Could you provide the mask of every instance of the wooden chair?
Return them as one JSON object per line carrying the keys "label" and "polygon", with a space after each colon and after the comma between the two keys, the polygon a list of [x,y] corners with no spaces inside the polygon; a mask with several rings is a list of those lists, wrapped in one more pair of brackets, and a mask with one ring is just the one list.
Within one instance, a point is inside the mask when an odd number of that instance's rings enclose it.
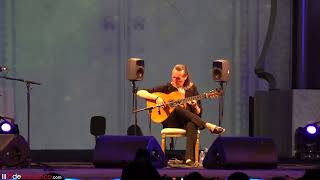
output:
{"label": "wooden chair", "polygon": [[[162,128],[161,134],[162,138],[161,145],[163,151],[165,154],[166,148],[166,138],[170,137],[171,138],[170,149],[174,148],[173,147],[173,138],[184,137],[186,136],[186,131],[185,129],[177,128],[164,128],[163,130]],[[198,130],[195,146],[195,164],[198,165],[199,165],[199,156],[200,138],[200,130]]]}

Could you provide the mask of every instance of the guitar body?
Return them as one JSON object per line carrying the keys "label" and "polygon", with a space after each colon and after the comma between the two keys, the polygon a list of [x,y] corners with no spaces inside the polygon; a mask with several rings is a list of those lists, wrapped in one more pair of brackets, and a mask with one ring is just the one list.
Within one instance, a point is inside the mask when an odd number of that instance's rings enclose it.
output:
{"label": "guitar body", "polygon": [[[153,108],[151,111],[151,120],[156,123],[161,123],[166,120],[171,113],[175,108],[176,107],[172,107],[166,106],[165,107]],[[184,99],[184,98],[181,93],[177,92],[179,91],[174,91],[173,93],[167,94],[159,92],[158,92],[151,93],[161,97],[166,103],[174,102],[178,100]],[[153,107],[157,105],[155,101],[153,100],[147,100],[147,107]]]}
{"label": "guitar body", "polygon": [[175,91],[169,94],[162,93],[160,92],[156,92],[152,93],[162,98],[166,104],[166,106],[162,107],[164,106],[157,107],[156,101],[154,100],[147,100],[147,108],[142,109],[144,110],[151,109],[150,116],[151,116],[151,120],[156,123],[161,123],[166,120],[171,113],[175,108],[177,106],[179,106],[183,108],[186,108],[188,102],[192,101],[193,100],[199,100],[204,99],[215,98],[221,96],[223,94],[222,90],[212,90],[212,91],[194,96],[185,98],[182,94],[177,91]]}

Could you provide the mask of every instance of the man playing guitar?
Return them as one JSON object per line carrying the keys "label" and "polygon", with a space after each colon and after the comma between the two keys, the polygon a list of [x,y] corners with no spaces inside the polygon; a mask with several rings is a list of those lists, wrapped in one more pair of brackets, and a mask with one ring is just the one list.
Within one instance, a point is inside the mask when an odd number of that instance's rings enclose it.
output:
{"label": "man playing guitar", "polygon": [[[185,153],[186,164],[190,165],[193,164],[195,155],[194,148],[196,141],[197,131],[198,129],[202,130],[206,128],[213,134],[219,134],[224,133],[225,129],[211,123],[203,121],[201,118],[202,111],[201,102],[200,100],[191,100],[184,104],[175,106],[173,110],[164,110],[168,116],[164,121],[160,121],[164,128],[181,128],[186,130],[186,155]],[[166,102],[161,96],[161,93],[168,94],[178,94],[182,98],[186,98],[199,95],[197,88],[191,80],[190,75],[186,66],[181,64],[176,64],[172,71],[171,82],[164,85],[159,86],[149,89],[143,89],[138,91],[137,94],[138,96],[147,100],[148,101],[153,101],[156,105],[166,109],[166,108],[170,102]],[[156,107],[153,111],[158,111]],[[160,115],[160,109],[159,112]]]}

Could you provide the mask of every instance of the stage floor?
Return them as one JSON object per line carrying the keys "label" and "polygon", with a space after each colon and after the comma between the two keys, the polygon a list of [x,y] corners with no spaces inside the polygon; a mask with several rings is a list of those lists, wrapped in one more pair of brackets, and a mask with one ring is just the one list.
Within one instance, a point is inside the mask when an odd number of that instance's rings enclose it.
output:
{"label": "stage floor", "polygon": [[[54,162],[49,163],[42,163],[48,165],[48,167],[43,166],[39,166],[34,164],[29,168],[11,168],[1,169],[0,173],[3,180],[5,175],[8,180],[9,176],[16,175],[21,176],[21,179],[26,179],[26,177],[32,177],[35,179],[40,179],[40,177],[46,174],[53,172],[59,174],[68,179],[85,179],[89,180],[108,179],[120,179],[122,171],[122,169],[95,168],[92,163],[82,162]],[[183,177],[188,174],[192,172],[196,171],[203,175],[205,178],[220,179],[224,179],[234,172],[244,172],[254,179],[270,179],[274,177],[283,177],[286,179],[296,179],[304,175],[305,171],[308,169],[316,169],[320,167],[318,163],[279,163],[277,169],[209,169],[199,168],[201,167],[193,168],[163,168],[158,170],[161,176],[165,175],[169,177]]]}

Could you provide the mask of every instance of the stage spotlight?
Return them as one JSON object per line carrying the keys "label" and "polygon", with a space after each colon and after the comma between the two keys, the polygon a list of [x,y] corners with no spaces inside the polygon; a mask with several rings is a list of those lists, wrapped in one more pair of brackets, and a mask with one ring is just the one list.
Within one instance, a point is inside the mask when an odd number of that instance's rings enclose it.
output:
{"label": "stage spotlight", "polygon": [[317,133],[317,126],[316,126],[312,124],[311,125],[307,125],[306,128],[306,132],[312,135]]}
{"label": "stage spotlight", "polygon": [[313,124],[309,124],[304,127],[300,127],[296,129],[295,134],[295,154],[296,158],[304,160],[320,160],[320,137],[319,128],[315,123]]}
{"label": "stage spotlight", "polygon": [[5,119],[1,119],[0,122],[0,134],[18,134],[18,132],[16,126]]}
{"label": "stage spotlight", "polygon": [[1,130],[4,132],[9,132],[12,128],[10,124],[6,122],[1,125]]}

